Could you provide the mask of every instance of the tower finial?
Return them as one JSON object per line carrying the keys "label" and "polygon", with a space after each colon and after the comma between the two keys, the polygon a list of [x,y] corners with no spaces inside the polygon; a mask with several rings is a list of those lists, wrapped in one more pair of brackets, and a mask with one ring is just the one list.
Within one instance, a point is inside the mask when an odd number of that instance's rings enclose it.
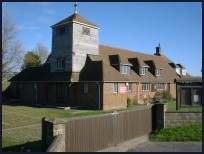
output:
{"label": "tower finial", "polygon": [[159,46],[160,48],[160,44],[159,42]]}
{"label": "tower finial", "polygon": [[77,14],[77,6],[78,6],[76,1],[74,6],[75,8],[75,14]]}

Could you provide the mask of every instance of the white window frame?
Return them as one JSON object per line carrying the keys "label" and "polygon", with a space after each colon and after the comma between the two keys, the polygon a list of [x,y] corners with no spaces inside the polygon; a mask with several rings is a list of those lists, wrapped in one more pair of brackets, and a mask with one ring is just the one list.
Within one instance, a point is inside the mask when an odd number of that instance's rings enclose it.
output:
{"label": "white window frame", "polygon": [[140,75],[147,75],[148,69],[148,67],[140,67],[139,70]]}
{"label": "white window frame", "polygon": [[181,69],[182,73],[182,75],[186,75],[186,69]]}
{"label": "white window frame", "polygon": [[157,89],[158,91],[165,90],[165,84],[163,83],[158,83],[157,85]]}
{"label": "white window frame", "polygon": [[150,83],[142,83],[142,91],[150,91]]}
{"label": "white window frame", "polygon": [[118,93],[118,83],[114,83],[113,86],[113,93]]}
{"label": "white window frame", "polygon": [[177,75],[178,73],[180,76],[180,68],[176,68]]}
{"label": "white window frame", "polygon": [[88,93],[89,89],[89,84],[85,82],[84,81],[83,89],[84,93]]}
{"label": "white window frame", "polygon": [[127,88],[127,92],[132,92],[132,83],[128,83]]}
{"label": "white window frame", "polygon": [[155,76],[161,76],[161,74],[162,70],[158,68],[156,68],[155,71]]}
{"label": "white window frame", "polygon": [[130,74],[130,66],[128,65],[120,65],[120,70],[121,74]]}

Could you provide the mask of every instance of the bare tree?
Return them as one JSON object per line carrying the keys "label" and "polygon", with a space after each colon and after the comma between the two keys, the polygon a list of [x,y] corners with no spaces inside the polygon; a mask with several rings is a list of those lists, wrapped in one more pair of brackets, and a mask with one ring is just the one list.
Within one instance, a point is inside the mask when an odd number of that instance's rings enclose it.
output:
{"label": "bare tree", "polygon": [[48,54],[48,50],[46,46],[40,43],[38,43],[37,46],[36,51],[40,57],[41,58],[41,62],[44,63],[45,63],[46,59],[47,61]]}
{"label": "bare tree", "polygon": [[5,10],[4,9],[2,16],[2,77],[3,81],[6,80],[6,75],[7,73],[11,73],[15,71],[20,68],[22,62],[22,58],[23,52],[24,51],[22,43],[18,40],[16,39],[17,35],[17,31],[16,26],[12,21],[12,17],[10,13]]}

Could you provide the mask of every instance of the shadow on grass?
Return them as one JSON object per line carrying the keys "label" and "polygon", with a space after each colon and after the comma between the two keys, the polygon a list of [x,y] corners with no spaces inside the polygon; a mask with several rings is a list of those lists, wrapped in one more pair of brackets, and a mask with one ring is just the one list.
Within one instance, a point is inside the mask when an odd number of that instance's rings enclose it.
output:
{"label": "shadow on grass", "polygon": [[2,148],[2,152],[42,152],[42,146],[41,148],[42,144],[42,142],[40,139],[39,141],[29,142],[28,142],[24,144],[7,147],[4,147]]}
{"label": "shadow on grass", "polygon": [[92,111],[94,110],[98,110],[96,106],[96,108],[90,108],[89,106],[85,106],[71,105],[70,106],[63,104],[56,104],[58,103],[54,104],[47,103],[41,104],[43,103],[39,104],[36,104],[32,102],[27,101],[23,101],[19,99],[20,100],[15,99],[11,99],[9,100],[8,100],[4,102],[2,102],[2,105],[15,106],[33,107],[34,108],[47,108],[62,109],[70,107],[70,109],[79,110],[88,110]]}

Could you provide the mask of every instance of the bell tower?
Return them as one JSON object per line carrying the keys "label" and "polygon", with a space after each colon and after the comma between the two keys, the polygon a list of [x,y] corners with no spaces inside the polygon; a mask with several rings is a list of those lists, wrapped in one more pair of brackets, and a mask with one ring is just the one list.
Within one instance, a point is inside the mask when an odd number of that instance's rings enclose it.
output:
{"label": "bell tower", "polygon": [[74,6],[75,10],[74,14],[68,17],[63,20],[52,26],[51,25],[52,31],[52,42],[51,63],[51,72],[56,72],[60,71],[67,72],[80,72],[84,66],[87,54],[99,55],[99,41],[98,37],[99,27],[79,15],[77,9],[78,5],[76,2]]}

